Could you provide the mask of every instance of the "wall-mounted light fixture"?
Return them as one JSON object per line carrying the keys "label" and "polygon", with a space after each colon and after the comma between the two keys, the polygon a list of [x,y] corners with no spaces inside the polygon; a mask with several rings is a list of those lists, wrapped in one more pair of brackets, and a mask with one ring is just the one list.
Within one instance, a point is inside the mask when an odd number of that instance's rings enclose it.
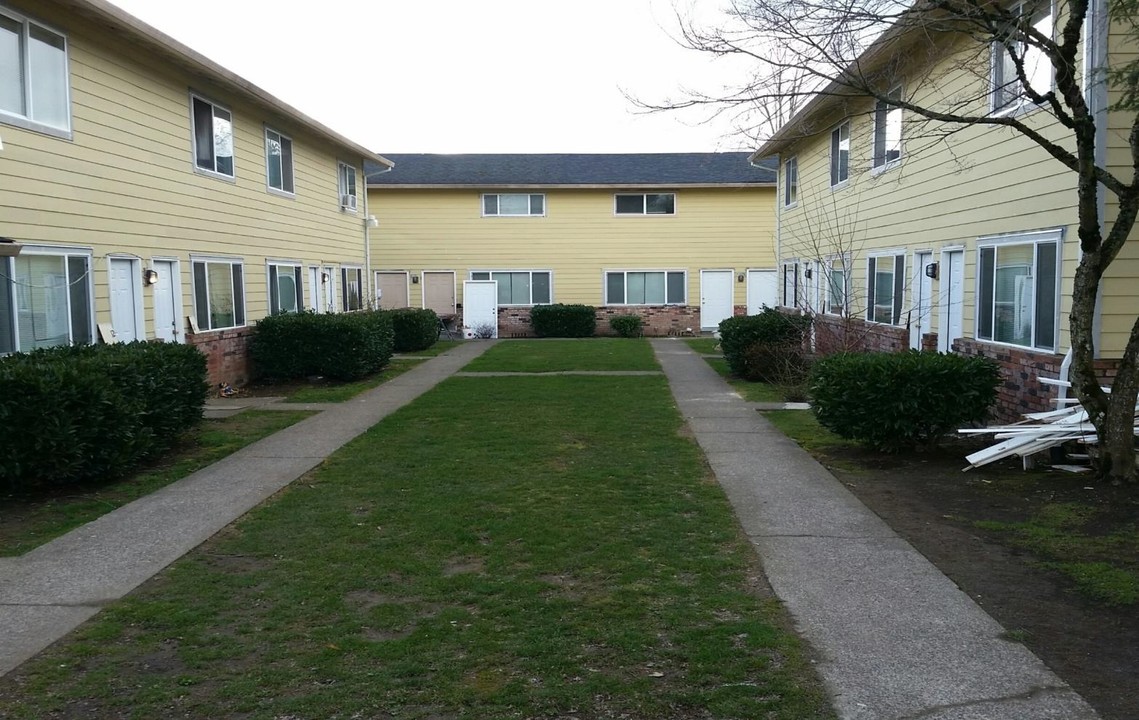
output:
{"label": "wall-mounted light fixture", "polygon": [[938,275],[939,265],[937,262],[933,262],[926,265],[924,269],[925,276],[934,279],[938,279]]}
{"label": "wall-mounted light fixture", "polygon": [[378,228],[379,224],[378,220],[375,215],[369,215],[366,219],[366,226],[369,228]]}
{"label": "wall-mounted light fixture", "polygon": [[23,247],[21,244],[10,238],[0,237],[0,257],[14,257],[19,255]]}
{"label": "wall-mounted light fixture", "polygon": [[412,284],[418,284],[419,282],[419,276],[417,275],[413,275],[412,274],[411,279]]}
{"label": "wall-mounted light fixture", "polygon": [[159,275],[158,271],[152,268],[144,270],[142,274],[144,284],[148,286],[152,286],[158,283],[159,279]]}
{"label": "wall-mounted light fixture", "polygon": [[321,272],[321,283],[324,284],[328,283],[328,282],[330,278],[329,273],[325,272]]}
{"label": "wall-mounted light fixture", "polygon": [[745,274],[740,272],[737,276],[737,282],[742,283],[745,281]]}
{"label": "wall-mounted light fixture", "polygon": [[808,267],[804,269],[804,275],[805,279],[811,279],[813,275],[812,268]]}

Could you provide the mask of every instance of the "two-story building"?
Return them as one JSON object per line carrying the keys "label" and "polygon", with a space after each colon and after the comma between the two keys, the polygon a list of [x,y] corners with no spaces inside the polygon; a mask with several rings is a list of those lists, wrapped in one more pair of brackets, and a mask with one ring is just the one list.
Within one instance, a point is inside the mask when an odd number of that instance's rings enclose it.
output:
{"label": "two-story building", "polygon": [[[999,400],[1001,414],[1009,419],[1024,411],[1049,409],[1054,389],[1038,384],[1037,375],[1058,377],[1069,345],[1068,325],[1073,279],[1081,255],[1077,234],[1077,177],[1032,140],[1011,128],[980,124],[953,125],[930,122],[886,102],[847,96],[836,84],[814,98],[752,156],[780,161],[777,249],[780,274],[780,305],[817,313],[815,342],[819,350],[924,348],[988,356],[1002,364],[1007,378]],[[1050,140],[1074,148],[1071,135],[1048,110],[996,80],[1013,76],[1008,53],[979,46],[975,38],[946,36],[922,39],[922,52],[910,52],[908,64],[872,47],[859,71],[883,76],[880,90],[923,107],[976,116],[1014,116]],[[1096,342],[1104,375],[1111,375],[1139,310],[1135,279],[1139,274],[1139,248],[1130,241],[1104,281],[1096,319]],[[1088,99],[1099,121],[1099,147],[1105,162],[1121,168],[1130,164],[1127,118],[1107,111],[1113,100],[1103,82],[1089,86]],[[1093,17],[1087,24],[1085,67],[1102,67],[1109,53],[1128,53],[1121,33],[1108,33],[1105,17]],[[1031,51],[1024,62],[1033,89],[1047,90],[1053,82],[1051,66]],[[1030,22],[1044,34],[1054,33],[1053,9],[1045,3]],[[900,53],[915,46],[890,38]],[[1103,200],[1109,220],[1114,206]]]}
{"label": "two-story building", "polygon": [[464,280],[497,280],[500,332],[504,337],[528,334],[530,307],[550,303],[590,304],[599,308],[599,332],[608,332],[607,317],[632,313],[644,317],[646,334],[673,334],[715,329],[723,318],[775,303],[774,234],[775,163],[751,164],[746,153],[387,155],[396,163],[392,172],[368,173],[369,204],[381,223],[373,235],[373,259],[381,307],[429,307],[444,315],[454,314],[461,303]]}
{"label": "two-story building", "polygon": [[364,161],[378,168],[391,167],[390,161],[345,138],[236,75],[103,0],[0,0],[0,236],[15,242],[0,245],[0,353],[71,343],[154,339],[197,344],[207,354],[213,381],[241,382],[247,376],[245,345],[253,322],[269,313],[307,307],[323,311],[363,308],[368,298],[368,212],[363,180]]}

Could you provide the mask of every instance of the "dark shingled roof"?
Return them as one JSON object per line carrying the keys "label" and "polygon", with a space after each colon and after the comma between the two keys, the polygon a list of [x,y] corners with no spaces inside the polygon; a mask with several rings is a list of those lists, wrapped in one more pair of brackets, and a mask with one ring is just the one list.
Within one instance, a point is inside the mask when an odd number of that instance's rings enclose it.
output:
{"label": "dark shingled roof", "polygon": [[379,172],[381,167],[371,162],[366,165],[367,184],[379,186],[569,186],[592,185],[654,186],[712,185],[775,185],[777,165],[774,159],[761,161],[758,167],[749,164],[749,152],[718,153],[590,154],[384,154],[396,164],[390,172]]}

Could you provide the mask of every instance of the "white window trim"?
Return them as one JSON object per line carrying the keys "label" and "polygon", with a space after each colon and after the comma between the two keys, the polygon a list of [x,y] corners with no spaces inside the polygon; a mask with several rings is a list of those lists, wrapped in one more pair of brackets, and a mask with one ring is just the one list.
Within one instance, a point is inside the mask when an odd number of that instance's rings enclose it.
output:
{"label": "white window trim", "polygon": [[[1046,354],[1057,354],[1060,347],[1062,300],[1064,229],[1060,227],[1051,229],[978,237],[975,248],[973,337],[977,341],[989,345],[1012,348]],[[1033,272],[1037,263],[1036,245],[1053,242],[1057,245],[1055,289],[1056,304],[1055,309],[1055,332],[1053,348],[1043,348],[1032,345],[1023,345],[990,339],[984,339],[980,337],[981,314],[979,305],[982,281],[980,263],[981,249],[986,248],[997,248],[1003,246],[1033,244]],[[1037,327],[1034,301],[1033,306],[1033,340],[1035,340]],[[964,249],[962,245],[944,249],[943,252]]]}
{"label": "white window trim", "polygon": [[[25,245],[19,255],[26,256],[33,255],[63,257],[78,256],[87,258],[87,268],[88,287],[87,300],[89,311],[88,333],[92,343],[98,340],[94,291],[94,253],[92,247],[78,247],[43,245]],[[15,294],[15,257],[0,259],[0,271],[6,278],[5,282],[0,283],[0,291],[11,293],[10,300],[10,318],[15,352],[25,352],[29,351],[18,347],[19,337],[19,313],[18,300]],[[68,302],[68,334],[70,342],[75,342],[71,335],[71,306]]]}
{"label": "white window trim", "polygon": [[[4,5],[0,5],[0,14],[5,16],[23,25],[23,32],[26,38],[29,25],[34,25],[61,38],[64,44],[64,57],[67,67],[64,79],[67,114],[67,126],[63,128],[39,122],[27,116],[0,111],[0,123],[43,134],[68,140],[73,140],[72,97],[70,79],[70,44],[67,34],[46,23],[41,22]],[[22,60],[26,68],[29,63],[27,52],[27,45],[25,42],[25,54]]]}
{"label": "white window trim", "polygon": [[[295,144],[291,136],[277,130],[271,126],[265,125],[263,128],[264,133],[266,172],[266,187],[268,192],[272,194],[291,199],[296,199]],[[280,139],[289,141],[290,145],[293,149],[292,154],[292,165],[291,172],[293,183],[293,190],[291,191],[272,187],[270,183],[269,163],[270,157],[268,149],[269,133],[277,135]],[[282,160],[282,185],[283,183],[284,173]]]}
{"label": "white window trim", "polygon": [[[191,90],[189,94],[190,100],[188,105],[190,124],[190,153],[191,165],[194,173],[228,182],[236,183],[237,172],[236,123],[236,117],[232,110],[227,106],[212,100],[200,93]],[[209,169],[200,167],[197,162],[197,138],[193,99],[209,104],[212,108],[220,108],[230,114],[231,132],[231,142],[233,146],[233,174],[229,175]]]}
{"label": "white window trim", "polygon": [[[603,305],[615,307],[648,307],[673,306],[687,306],[689,302],[689,276],[687,268],[634,268],[606,268],[602,270],[602,285]],[[665,273],[665,303],[610,303],[608,297],[608,273],[625,273],[624,287],[626,298],[628,294],[627,274],[631,272],[636,273]],[[668,303],[667,298],[667,273],[683,273],[684,279],[684,298],[682,302]]]}
{"label": "white window trim", "polygon": [[[867,266],[866,301],[867,307],[862,319],[869,324],[893,327],[905,327],[902,321],[904,316],[906,287],[907,253],[905,247],[887,250],[876,250],[866,254]],[[875,279],[869,271],[868,260],[874,257],[877,271],[878,259],[889,257],[893,261],[891,265],[891,274],[896,276],[896,258],[901,257],[903,261],[903,265],[901,274],[902,284],[901,295],[895,299],[892,295],[892,312],[895,305],[899,308],[898,315],[898,322],[881,322],[868,317],[873,315],[874,303],[870,303],[870,298],[878,299],[876,293],[871,292]],[[895,287],[897,283],[896,277],[894,283]]]}
{"label": "white window trim", "polygon": [[[499,192],[492,193],[482,193],[480,196],[480,211],[481,217],[488,218],[534,218],[547,216],[547,198],[545,193]],[[538,195],[542,197],[542,213],[508,214],[500,213],[488,214],[485,212],[486,208],[486,198],[490,196],[498,197],[504,195],[523,195],[527,197],[528,209],[530,202],[530,196]]]}
{"label": "white window trim", "polygon": [[[337,185],[338,191],[337,200],[342,212],[357,213],[359,205],[360,176],[355,165],[344,161],[338,161],[337,166]],[[347,192],[347,184],[346,180],[345,169],[352,169],[355,191],[351,194]],[[344,202],[345,196],[351,196],[355,201],[350,205]]]}
{"label": "white window trim", "polygon": [[[647,192],[615,192],[613,198],[613,213],[614,217],[622,218],[629,217],[674,217],[679,214],[679,209],[677,201],[677,193],[673,191]],[[651,213],[647,212],[647,195],[671,195],[673,199],[673,213]],[[642,206],[642,212],[638,213],[622,213],[617,211],[617,198],[620,196],[636,196],[639,195],[643,197]]]}
{"label": "white window trim", "polygon": [[[341,312],[357,312],[367,309],[367,301],[365,283],[365,273],[362,265],[348,264],[341,264],[339,268],[339,274],[341,283],[340,294]],[[354,310],[350,310],[347,306],[347,299],[346,295],[348,286],[347,275],[351,272],[356,272],[359,289],[359,297],[360,307]]]}
{"label": "white window trim", "polygon": [[[217,332],[241,328],[249,326],[247,276],[245,270],[244,257],[198,255],[190,254],[191,274],[191,288],[193,317],[197,322],[198,312],[198,302],[194,268],[195,263],[219,263],[242,266],[242,315],[244,322],[238,325],[229,326],[222,328],[198,328],[200,333]],[[207,273],[207,301],[208,299],[208,271]]]}
{"label": "white window trim", "polygon": [[[904,118],[899,128],[899,155],[897,159],[876,164],[876,143],[878,126],[877,109],[878,101],[875,100],[871,114],[870,157],[870,173],[872,177],[886,172],[901,165],[906,155],[904,148]],[[897,90],[899,97],[904,97],[904,87],[900,83],[893,86],[887,91],[887,95],[891,95]],[[900,108],[891,108],[887,105],[887,116],[891,109],[896,109],[900,112],[905,112]]]}
{"label": "white window trim", "polygon": [[[801,297],[804,293],[805,288],[802,282],[802,265],[799,259],[793,258],[780,261],[778,269],[778,295],[779,307],[794,309],[799,309]],[[787,305],[786,288],[786,275],[788,267],[793,269],[794,277],[792,304]]]}
{"label": "white window trim", "polygon": [[[798,160],[797,156],[792,156],[783,162],[783,168],[782,177],[783,181],[781,190],[780,205],[784,208],[793,208],[798,205],[799,193],[800,188],[799,175]],[[794,162],[795,170],[795,198],[788,203],[788,197],[790,188],[790,184],[788,168]]]}
{"label": "white window trim", "polygon": [[[830,255],[820,262],[820,268],[826,266],[826,272],[824,292],[825,296],[823,314],[840,317],[844,316],[853,317],[850,307],[852,288],[853,261],[850,254]],[[835,263],[841,263],[844,274],[843,301],[843,313],[834,313],[830,295],[831,285],[831,275],[834,270]]]}
{"label": "white window trim", "polygon": [[273,311],[271,297],[271,267],[301,269],[301,280],[299,290],[300,290],[301,300],[298,311],[309,308],[304,302],[305,298],[304,292],[305,276],[305,272],[303,263],[296,260],[283,260],[268,258],[265,263],[266,289],[267,287],[266,306],[270,315]]}
{"label": "white window trim", "polygon": [[[828,137],[830,150],[829,152],[828,177],[829,187],[833,190],[839,190],[849,185],[851,175],[852,163],[853,136],[852,132],[853,128],[851,121],[849,119],[845,119],[833,127]],[[844,125],[847,127],[847,176],[837,182],[833,182],[833,178],[835,174],[834,135],[841,130]]]}
{"label": "white window trim", "polygon": [[550,300],[546,303],[510,304],[499,303],[498,307],[532,307],[540,305],[555,303],[554,274],[553,269],[539,268],[520,268],[516,269],[500,268],[491,269],[481,268],[474,268],[469,270],[468,275],[468,280],[475,281],[473,277],[474,273],[488,273],[492,275],[495,273],[521,273],[525,272],[531,274],[531,289],[530,296],[533,301],[533,284],[532,275],[535,273],[545,273],[549,275]]}
{"label": "white window trim", "polygon": [[[996,106],[997,74],[997,63],[1003,48],[999,43],[992,43],[990,50],[989,74],[990,82],[987,102],[990,116],[995,117],[1013,117],[1026,115],[1043,109],[1042,105],[1036,104],[1023,93],[1023,87],[1019,88],[1017,100],[1004,107]],[[1049,15],[1052,26],[1052,38],[1056,37],[1056,26],[1057,4],[1053,0],[1049,5]],[[1050,81],[1048,90],[1055,90],[1055,69],[1049,66]],[[1010,10],[1021,8],[1026,4],[1026,0],[1022,0],[1009,6]]]}

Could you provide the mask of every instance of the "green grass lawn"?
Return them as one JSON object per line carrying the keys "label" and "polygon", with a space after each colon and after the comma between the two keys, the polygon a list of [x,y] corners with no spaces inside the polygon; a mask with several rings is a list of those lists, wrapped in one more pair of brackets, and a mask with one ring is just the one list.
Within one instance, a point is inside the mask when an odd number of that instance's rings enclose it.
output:
{"label": "green grass lawn", "polygon": [[371,389],[418,366],[419,362],[412,360],[403,360],[395,359],[381,371],[360,381],[340,383],[331,382],[308,386],[302,386],[289,393],[286,402],[293,403],[327,403],[344,402],[367,390]]}
{"label": "green grass lawn", "polygon": [[102,515],[178,480],[260,439],[310,416],[309,412],[257,411],[250,410],[225,419],[205,420],[178,445],[159,458],[152,460],[146,470],[102,486],[69,488],[55,493],[2,498],[0,514],[0,556],[20,555]]}
{"label": "green grass lawn", "polygon": [[[465,341],[457,340],[439,340],[429,348],[413,352],[403,353],[405,355],[415,357],[434,357],[439,355],[462,344]],[[395,356],[398,360],[399,355]]]}
{"label": "green grass lawn", "polygon": [[776,410],[762,413],[770,422],[805,449],[812,452],[830,449],[859,447],[856,442],[841,437],[820,425],[812,412],[801,410]]}
{"label": "green grass lawn", "polygon": [[722,358],[704,358],[709,365],[725,378],[732,387],[746,400],[752,402],[784,402],[783,392],[777,387],[763,382],[750,382],[742,379],[732,374],[727,362]]}
{"label": "green grass lawn", "polygon": [[648,340],[619,338],[588,338],[581,339],[504,340],[462,369],[471,372],[518,372],[533,373],[577,370],[582,371],[660,371]]}
{"label": "green grass lawn", "polygon": [[[356,439],[315,470],[30,663],[0,681],[0,716],[14,718],[81,717],[412,718],[833,718],[826,697],[780,604],[764,590],[756,557],[683,425],[663,377],[452,378]],[[541,364],[526,343],[504,343],[503,365],[564,368],[561,343],[542,343],[553,358]],[[646,356],[635,341],[615,340],[622,368]],[[603,348],[590,341],[566,345]]]}
{"label": "green grass lawn", "polygon": [[695,352],[703,354],[715,354],[720,355],[722,354],[719,347],[719,340],[715,338],[689,338],[684,340]]}

